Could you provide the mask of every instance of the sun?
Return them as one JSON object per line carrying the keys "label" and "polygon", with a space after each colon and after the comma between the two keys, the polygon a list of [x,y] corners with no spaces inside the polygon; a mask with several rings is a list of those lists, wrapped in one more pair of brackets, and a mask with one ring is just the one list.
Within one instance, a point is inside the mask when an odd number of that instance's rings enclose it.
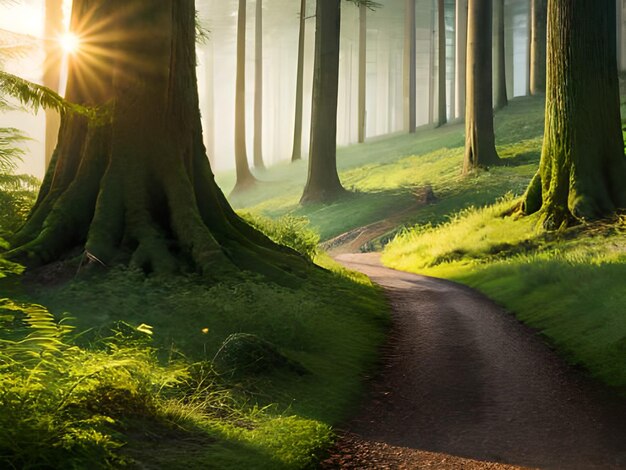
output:
{"label": "sun", "polygon": [[61,47],[65,53],[70,54],[77,52],[80,46],[80,41],[78,37],[74,34],[68,32],[59,37],[59,42]]}

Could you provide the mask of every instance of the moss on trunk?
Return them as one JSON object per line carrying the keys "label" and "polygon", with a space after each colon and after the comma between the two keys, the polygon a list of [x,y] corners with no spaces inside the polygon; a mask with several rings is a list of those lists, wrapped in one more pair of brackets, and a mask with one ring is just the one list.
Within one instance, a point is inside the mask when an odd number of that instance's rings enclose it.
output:
{"label": "moss on trunk", "polygon": [[[9,256],[34,264],[50,263],[76,247],[83,247],[88,257],[106,265],[119,262],[129,263],[150,272],[196,271],[217,279],[225,273],[245,269],[260,272],[278,280],[294,279],[290,273],[304,273],[307,263],[292,250],[278,246],[243,222],[233,211],[215,182],[202,140],[195,71],[194,0],[142,0],[131,3],[96,0],[74,0],[72,25],[78,34],[84,33],[85,49],[72,60],[68,84],[68,98],[81,104],[106,105],[106,118],[88,122],[84,117],[68,114],[63,117],[59,142],[35,206],[26,224],[13,238]],[[115,44],[97,42],[100,37],[116,37]]]}
{"label": "moss on trunk", "polygon": [[610,215],[620,208],[626,208],[626,161],[620,124],[619,94],[616,58],[615,21],[615,9],[613,4],[588,0],[573,2],[548,1],[548,59],[544,140],[540,168],[524,197],[523,210],[527,213],[541,211],[544,227],[551,229],[578,222],[591,220]]}

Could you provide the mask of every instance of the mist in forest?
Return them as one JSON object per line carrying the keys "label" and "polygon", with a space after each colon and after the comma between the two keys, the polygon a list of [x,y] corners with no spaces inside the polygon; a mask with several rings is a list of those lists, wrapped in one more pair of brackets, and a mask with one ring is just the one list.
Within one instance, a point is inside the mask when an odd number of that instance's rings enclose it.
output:
{"label": "mist in forest", "polygon": [[[215,172],[234,168],[234,125],[237,22],[237,0],[196,0],[199,22],[207,37],[197,45],[198,64],[197,73],[205,142]],[[299,0],[263,0],[263,113],[263,157],[267,166],[291,159],[293,145],[300,4]],[[366,12],[366,105],[365,134],[367,139],[403,131],[403,69],[405,0],[379,0],[380,7]],[[359,8],[349,2],[342,3],[337,143],[344,146],[358,141]],[[416,61],[417,95],[416,124],[420,126],[434,122],[437,112],[438,76],[436,0],[418,0],[416,6]],[[27,0],[0,6],[0,26],[2,30],[33,36],[39,40],[39,50],[6,61],[6,70],[38,83],[42,82],[44,55],[43,44],[45,9],[43,0]],[[509,97],[526,95],[528,80],[528,2],[524,0],[506,1],[508,79],[507,90]],[[21,128],[33,139],[27,145],[28,154],[19,170],[42,177],[44,170],[44,148],[45,122],[44,113],[12,112],[0,116],[0,125]],[[246,55],[246,140],[250,164],[253,157],[255,50],[255,20],[256,0],[247,2]],[[315,35],[315,0],[307,0],[305,44],[302,155],[306,158],[308,153]],[[455,0],[446,0],[446,96],[448,120],[456,119],[456,55]],[[68,0],[64,9],[69,10]]]}

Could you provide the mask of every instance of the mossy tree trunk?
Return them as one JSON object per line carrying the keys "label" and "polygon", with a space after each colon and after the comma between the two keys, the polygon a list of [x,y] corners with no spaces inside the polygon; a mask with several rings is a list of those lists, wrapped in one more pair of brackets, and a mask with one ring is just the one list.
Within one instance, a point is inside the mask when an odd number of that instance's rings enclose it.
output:
{"label": "mossy tree trunk", "polygon": [[262,18],[263,0],[256,0],[255,23],[255,90],[254,113],[254,154],[253,159],[255,168],[264,170],[265,166],[263,161],[262,144],[263,120],[263,23]]}
{"label": "mossy tree trunk", "polygon": [[246,0],[239,0],[238,5],[237,28],[237,41],[235,106],[235,153],[236,175],[236,183],[232,193],[245,191],[255,184],[256,180],[250,170],[247,153],[246,142],[246,108],[245,104],[246,96],[245,90],[246,72],[245,64],[246,60]]}
{"label": "mossy tree trunk", "polygon": [[80,247],[86,258],[103,264],[128,263],[149,272],[195,271],[216,279],[225,273],[247,268],[277,279],[291,278],[290,271],[302,271],[304,261],[290,250],[278,246],[243,222],[233,211],[215,182],[203,145],[196,78],[195,35],[195,12],[193,0],[137,0],[131,2],[104,0],[73,0],[72,29],[83,38],[83,50],[71,59],[66,97],[76,103],[93,106],[106,105],[106,115],[96,121],[74,114],[63,115],[59,141],[36,203],[26,223],[11,241],[13,248],[7,256],[33,264],[43,264],[57,260]]}
{"label": "mossy tree trunk", "polygon": [[467,173],[479,167],[485,167],[497,164],[501,161],[495,149],[495,139],[493,121],[492,76],[492,0],[468,0],[468,27],[466,93],[466,109],[465,126],[466,134],[465,151],[463,173]]}
{"label": "mossy tree trunk", "polygon": [[316,11],[316,20],[315,51],[311,127],[311,139],[307,181],[300,202],[303,204],[315,202],[330,202],[345,193],[338,176],[336,165],[336,144],[340,33],[340,0],[324,0],[317,2]]}
{"label": "mossy tree trunk", "polygon": [[445,13],[445,0],[438,0],[437,6],[438,24],[438,115],[437,126],[440,127],[447,123],[446,78],[446,36]]}
{"label": "mossy tree trunk", "polygon": [[506,82],[506,61],[505,38],[505,5],[504,0],[495,0],[494,7],[494,26],[495,32],[494,39],[495,43],[493,52],[494,56],[494,95],[495,109],[500,109],[508,105],[507,89]]}
{"label": "mossy tree trunk", "polygon": [[293,147],[291,160],[296,161],[302,159],[302,149],[303,105],[303,86],[305,41],[306,15],[306,0],[301,0],[299,19],[298,57],[297,62],[296,86],[295,107],[295,115],[294,130]]}
{"label": "mossy tree trunk", "polygon": [[546,45],[547,39],[546,35],[547,21],[547,0],[532,0],[531,7],[531,38],[530,51],[531,55],[530,64],[530,91],[533,95],[545,93],[546,85]]}
{"label": "mossy tree trunk", "polygon": [[626,160],[621,129],[619,91],[616,58],[616,35],[615,4],[611,2],[599,2],[592,0],[549,0],[547,16],[547,64],[545,128],[540,168],[530,185],[524,199],[523,208],[526,213],[541,211],[541,218],[545,228],[554,229],[579,221],[587,221],[610,215],[617,209],[626,208]]}

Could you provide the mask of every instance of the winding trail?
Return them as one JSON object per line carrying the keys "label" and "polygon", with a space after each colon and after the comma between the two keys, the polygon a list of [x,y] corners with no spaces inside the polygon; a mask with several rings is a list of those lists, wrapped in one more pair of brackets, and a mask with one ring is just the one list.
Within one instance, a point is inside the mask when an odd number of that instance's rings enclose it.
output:
{"label": "winding trail", "polygon": [[626,469],[626,402],[565,363],[536,334],[482,294],[452,282],[391,270],[381,266],[378,253],[338,255],[336,259],[347,267],[362,272],[384,288],[392,307],[394,324],[389,342],[385,349],[382,371],[373,381],[371,391],[360,414],[348,424],[345,435],[324,465],[328,468],[504,468],[524,467],[558,469]]}

